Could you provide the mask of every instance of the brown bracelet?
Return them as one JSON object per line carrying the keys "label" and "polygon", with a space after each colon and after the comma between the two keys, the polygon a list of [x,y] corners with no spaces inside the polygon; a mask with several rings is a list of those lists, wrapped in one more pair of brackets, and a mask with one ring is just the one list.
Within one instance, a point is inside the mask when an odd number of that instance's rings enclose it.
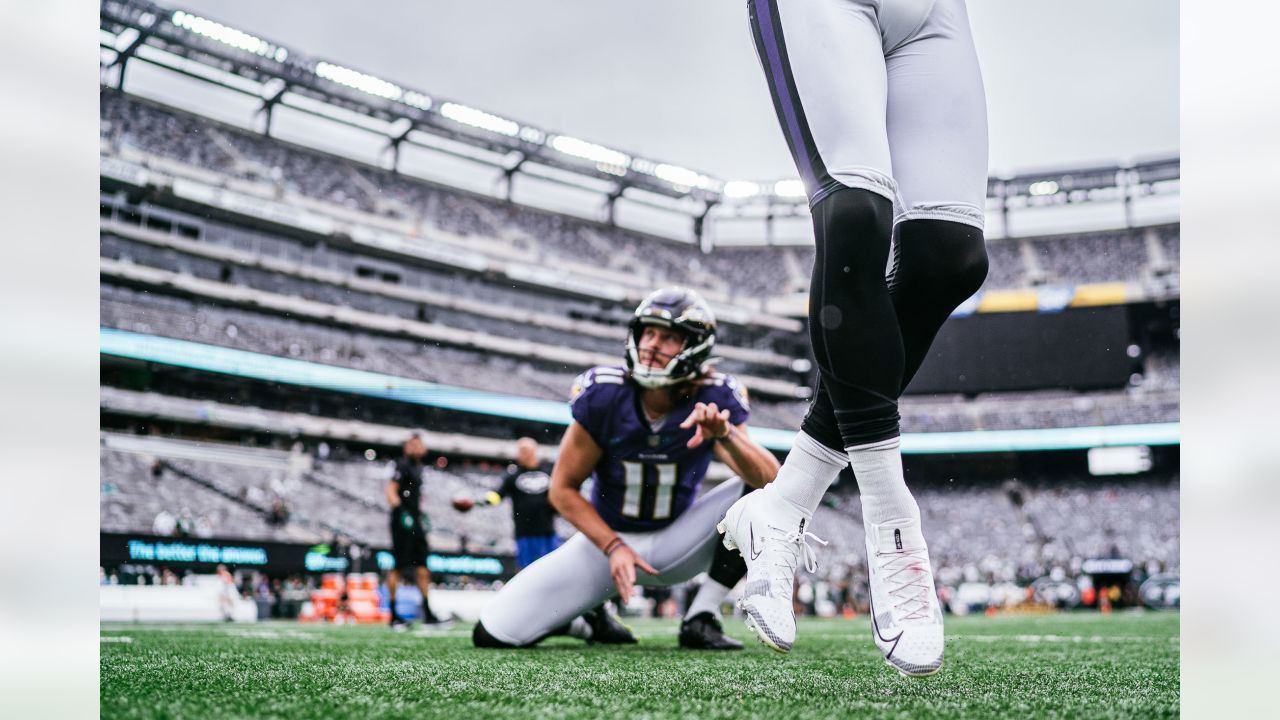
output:
{"label": "brown bracelet", "polygon": [[612,552],[616,550],[619,547],[625,544],[621,539],[615,536],[603,549],[603,553],[607,556],[611,556]]}

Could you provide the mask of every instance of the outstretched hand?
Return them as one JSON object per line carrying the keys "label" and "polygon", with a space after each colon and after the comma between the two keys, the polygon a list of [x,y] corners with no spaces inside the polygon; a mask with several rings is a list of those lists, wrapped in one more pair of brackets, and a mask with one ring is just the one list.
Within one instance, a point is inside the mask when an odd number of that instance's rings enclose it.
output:
{"label": "outstretched hand", "polygon": [[654,576],[658,576],[659,572],[637,554],[628,545],[622,544],[610,554],[609,559],[611,574],[619,593],[620,602],[626,604],[630,597],[635,584],[636,574],[635,568],[638,567]]}
{"label": "outstretched hand", "polygon": [[706,440],[711,439],[723,438],[729,434],[729,423],[730,413],[729,409],[719,410],[715,403],[708,404],[699,402],[689,416],[680,425],[681,429],[696,426],[695,435],[687,442],[687,447],[696,448]]}

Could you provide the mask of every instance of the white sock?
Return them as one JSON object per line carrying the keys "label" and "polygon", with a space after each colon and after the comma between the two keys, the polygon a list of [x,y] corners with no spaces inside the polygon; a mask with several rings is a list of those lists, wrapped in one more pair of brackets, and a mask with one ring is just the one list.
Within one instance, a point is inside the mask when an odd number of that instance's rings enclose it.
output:
{"label": "white sock", "polygon": [[718,618],[721,614],[721,605],[731,589],[708,577],[702,584],[685,614],[683,619],[688,619],[702,612],[708,612]]}
{"label": "white sock", "polygon": [[846,456],[824,445],[802,431],[797,434],[792,447],[773,482],[765,486],[766,491],[785,501],[802,513],[805,518],[811,518],[827,490],[836,479],[840,471],[849,464]]}
{"label": "white sock", "polygon": [[889,440],[846,448],[847,453],[858,483],[865,523],[879,525],[894,520],[910,520],[919,521],[919,507],[905,484],[899,438],[895,437]]}

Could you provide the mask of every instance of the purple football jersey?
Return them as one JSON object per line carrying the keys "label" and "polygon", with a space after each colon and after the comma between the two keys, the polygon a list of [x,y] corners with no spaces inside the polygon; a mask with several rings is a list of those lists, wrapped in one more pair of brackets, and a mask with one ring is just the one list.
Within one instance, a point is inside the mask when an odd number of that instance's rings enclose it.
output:
{"label": "purple football jersey", "polygon": [[604,521],[614,530],[629,532],[653,531],[669,525],[694,502],[713,455],[714,442],[707,441],[692,449],[685,447],[697,428],[679,428],[698,402],[715,403],[720,410],[728,409],[732,425],[744,424],[750,414],[746,391],[732,376],[716,372],[695,383],[696,390],[687,402],[674,408],[656,429],[645,419],[640,403],[641,388],[631,380],[625,368],[602,366],[584,372],[575,380],[570,400],[572,415],[604,451],[593,472],[592,503]]}

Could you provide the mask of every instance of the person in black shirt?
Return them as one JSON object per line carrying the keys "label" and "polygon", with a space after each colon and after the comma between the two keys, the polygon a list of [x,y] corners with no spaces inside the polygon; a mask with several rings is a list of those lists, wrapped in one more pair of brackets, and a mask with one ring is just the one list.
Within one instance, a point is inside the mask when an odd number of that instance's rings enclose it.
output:
{"label": "person in black shirt", "polygon": [[534,438],[522,437],[517,442],[516,463],[509,467],[498,490],[485,498],[490,503],[496,505],[504,498],[512,499],[517,566],[522,569],[536,560],[559,547],[561,541],[555,532],[553,520],[555,513],[548,500],[550,477],[548,470],[539,463],[537,456],[537,446]]}
{"label": "person in black shirt", "polygon": [[438,627],[443,623],[431,610],[428,599],[430,576],[425,560],[429,551],[427,536],[430,521],[421,510],[421,493],[424,465],[427,449],[418,434],[414,433],[404,444],[402,458],[397,461],[394,473],[386,486],[386,494],[390,507],[390,530],[395,567],[388,574],[388,588],[391,617],[390,624],[393,629],[407,629],[407,622],[397,614],[396,595],[402,572],[416,567],[415,581],[422,595],[422,615],[424,623]]}

